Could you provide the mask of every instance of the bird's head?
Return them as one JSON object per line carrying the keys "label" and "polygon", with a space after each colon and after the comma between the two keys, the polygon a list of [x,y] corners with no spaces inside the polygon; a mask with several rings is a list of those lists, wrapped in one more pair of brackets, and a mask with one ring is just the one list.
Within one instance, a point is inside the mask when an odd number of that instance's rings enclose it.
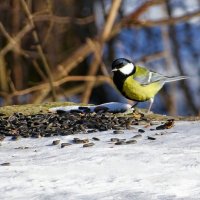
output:
{"label": "bird's head", "polygon": [[127,59],[123,58],[119,58],[119,59],[114,60],[112,64],[112,72],[114,73],[118,72],[126,76],[128,76],[134,73],[135,69],[135,67],[133,63]]}

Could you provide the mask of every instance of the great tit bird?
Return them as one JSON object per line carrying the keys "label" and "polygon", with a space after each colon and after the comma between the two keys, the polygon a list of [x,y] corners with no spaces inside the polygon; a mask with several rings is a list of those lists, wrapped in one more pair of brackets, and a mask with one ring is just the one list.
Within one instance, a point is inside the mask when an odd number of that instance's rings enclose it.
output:
{"label": "great tit bird", "polygon": [[123,58],[119,58],[119,59],[114,60],[112,64],[112,72],[114,73],[113,78],[114,83],[123,96],[124,96],[128,99],[138,102],[150,101],[150,106],[149,104],[148,112],[150,112],[154,99],[155,96],[163,86],[165,83],[170,82],[176,81],[189,78],[186,76],[173,76],[171,77],[165,76],[156,72],[151,71],[143,67],[138,66],[133,64],[132,62],[127,59]]}

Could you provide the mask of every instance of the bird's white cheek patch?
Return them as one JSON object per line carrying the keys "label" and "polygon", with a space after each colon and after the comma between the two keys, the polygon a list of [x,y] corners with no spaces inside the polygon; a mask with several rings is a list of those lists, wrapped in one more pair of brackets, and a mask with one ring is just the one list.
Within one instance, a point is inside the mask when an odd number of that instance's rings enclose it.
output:
{"label": "bird's white cheek patch", "polygon": [[122,71],[120,72],[127,75],[131,74],[134,68],[134,65],[131,63],[129,63],[127,64],[118,70]]}

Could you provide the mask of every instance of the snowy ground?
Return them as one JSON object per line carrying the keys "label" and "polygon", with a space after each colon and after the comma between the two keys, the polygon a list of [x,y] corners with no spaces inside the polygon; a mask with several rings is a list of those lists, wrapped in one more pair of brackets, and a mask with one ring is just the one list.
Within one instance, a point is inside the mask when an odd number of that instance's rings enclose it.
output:
{"label": "snowy ground", "polygon": [[[136,199],[143,200],[160,199],[164,200],[175,199],[181,200],[200,199],[200,122],[176,122],[175,127],[166,131],[151,131],[147,129],[145,133],[142,133],[142,137],[138,139],[136,144],[120,145],[115,145],[109,142],[110,138],[114,137],[130,139],[134,135],[138,134],[137,130],[127,130],[125,134],[115,135],[111,131],[88,134],[66,136],[54,138],[26,139],[21,139],[17,141],[11,141],[10,138],[5,139],[0,147],[0,164],[9,162],[11,166],[0,166],[0,200],[44,199],[91,200],[101,199],[106,200],[132,200]],[[101,141],[95,141],[95,146],[86,148],[82,148],[82,144],[75,144],[61,149],[60,145],[52,146],[52,141],[56,139],[61,139],[61,142],[70,142],[74,137],[87,138],[98,137]],[[146,136],[155,136],[157,140],[149,140]],[[15,149],[19,147],[30,147],[26,149]],[[162,132],[166,133],[163,135],[154,135]]]}

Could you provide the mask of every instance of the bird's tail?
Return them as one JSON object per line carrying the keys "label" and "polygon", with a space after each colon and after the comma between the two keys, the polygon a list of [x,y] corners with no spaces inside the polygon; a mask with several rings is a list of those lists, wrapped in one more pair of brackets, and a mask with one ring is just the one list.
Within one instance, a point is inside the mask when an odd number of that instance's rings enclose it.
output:
{"label": "bird's tail", "polygon": [[177,81],[190,78],[189,76],[175,76],[171,77],[166,77],[165,83],[166,82],[170,82]]}

